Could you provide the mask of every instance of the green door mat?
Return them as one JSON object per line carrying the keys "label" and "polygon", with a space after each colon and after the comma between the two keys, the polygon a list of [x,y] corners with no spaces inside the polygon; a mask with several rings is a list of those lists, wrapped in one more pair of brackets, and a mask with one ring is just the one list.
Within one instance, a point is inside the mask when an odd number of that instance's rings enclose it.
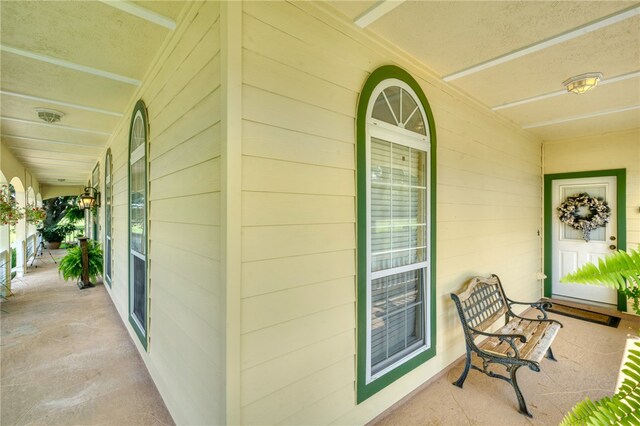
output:
{"label": "green door mat", "polygon": [[615,328],[617,328],[620,322],[621,318],[577,308],[572,307],[555,303],[553,303],[551,307],[546,310],[557,314],[595,323]]}

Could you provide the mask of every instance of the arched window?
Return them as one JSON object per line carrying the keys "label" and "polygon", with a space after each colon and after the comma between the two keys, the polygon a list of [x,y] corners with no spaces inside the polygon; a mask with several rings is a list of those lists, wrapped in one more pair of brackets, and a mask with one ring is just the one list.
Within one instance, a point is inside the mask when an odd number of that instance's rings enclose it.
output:
{"label": "arched window", "polygon": [[358,402],[362,401],[406,373],[435,355],[434,241],[435,181],[435,130],[429,105],[419,85],[408,73],[398,67],[386,66],[375,71],[367,80],[359,101],[357,122],[358,224]]}
{"label": "arched window", "polygon": [[[100,221],[99,214],[100,210],[96,207],[94,212],[93,208],[90,215],[91,219],[90,225],[91,227],[91,238],[98,242],[100,236],[99,233],[99,225]],[[99,161],[94,168],[92,174],[92,178],[90,186],[96,189],[97,193],[101,192],[100,191],[100,183],[99,179],[100,169]],[[96,206],[100,205],[98,200],[96,200]]]}
{"label": "arched window", "polygon": [[108,148],[105,158],[104,192],[105,201],[104,206],[105,221],[104,244],[104,278],[108,285],[112,286],[112,159],[111,150]]}
{"label": "arched window", "polygon": [[148,121],[145,103],[140,99],[135,106],[131,122],[129,142],[129,277],[129,318],[133,327],[145,348],[147,347],[147,314],[148,310],[147,267],[147,171]]}

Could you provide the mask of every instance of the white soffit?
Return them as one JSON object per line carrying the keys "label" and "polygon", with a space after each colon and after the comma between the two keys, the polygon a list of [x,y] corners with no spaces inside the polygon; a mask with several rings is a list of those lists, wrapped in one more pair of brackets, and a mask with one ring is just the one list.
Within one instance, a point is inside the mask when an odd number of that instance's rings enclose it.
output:
{"label": "white soffit", "polygon": [[562,82],[568,78],[586,72],[594,71],[603,72],[605,79],[609,76],[619,76],[637,71],[640,63],[640,14],[613,26],[609,26],[563,43],[531,54],[455,81],[455,85],[480,100],[488,106],[500,105],[514,101],[542,95],[563,89]]}
{"label": "white soffit", "polygon": [[124,0],[99,0],[105,4],[130,14],[139,18],[143,19],[172,31],[176,29],[176,22],[172,19],[155,12],[130,1]]}
{"label": "white soffit", "polygon": [[640,15],[640,6],[636,5],[628,9],[597,20],[577,28],[536,43],[531,45],[500,56],[457,72],[443,76],[443,80],[448,82],[482,71],[519,58],[565,42],[618,23],[630,18]]}
{"label": "white soffit", "polygon": [[[135,80],[143,78],[160,45],[170,32],[166,29],[98,1],[3,1],[1,18],[2,30],[2,44],[25,51],[96,69]],[[36,95],[41,94],[28,91],[24,93]]]}
{"label": "white soffit", "polygon": [[45,101],[44,98],[31,99],[7,95],[0,90],[0,110],[4,116],[18,118],[30,121],[33,120],[40,121],[37,117],[36,108],[47,108],[57,110],[64,114],[61,121],[57,124],[63,124],[71,127],[86,128],[106,132],[111,132],[121,118],[116,116],[99,113],[82,109],[77,109],[62,105]]}
{"label": "white soffit", "polygon": [[402,4],[406,0],[382,0],[356,18],[354,22],[358,27],[364,28],[371,24]]}
{"label": "white soffit", "polygon": [[604,111],[608,111],[623,107],[634,105],[640,105],[640,78],[621,82],[604,87],[598,87],[587,93],[579,95],[571,94],[549,98],[536,102],[524,104],[511,108],[499,111],[500,114],[520,125],[536,122],[544,122],[559,119],[566,117],[579,116]]}
{"label": "white soffit", "polygon": [[138,86],[141,84],[140,80],[87,66],[74,63],[65,60],[52,57],[1,44],[0,45],[0,50],[17,55],[43,62],[67,68],[120,82],[131,85]]}
{"label": "white soffit", "polygon": [[58,129],[70,130],[73,131],[91,133],[108,136],[112,133],[91,129],[74,127],[58,124],[53,124],[42,121],[42,122],[23,119],[14,117],[0,116],[0,119],[4,120],[17,122],[32,125],[41,126],[45,126]]}
{"label": "white soffit", "polygon": [[63,67],[11,54],[3,51],[0,56],[2,79],[1,86],[2,90],[66,102],[79,105],[90,105],[96,108],[111,111],[120,111],[125,108],[136,87],[132,85]]}
{"label": "white soffit", "polygon": [[[439,75],[447,75],[544,40],[628,8],[630,3],[619,1],[601,1],[589,2],[589,7],[585,7],[585,2],[569,1],[552,2],[546,1],[408,1],[366,28],[413,56]],[[351,2],[332,2],[333,7],[351,14]]]}
{"label": "white soffit", "polygon": [[522,127],[525,129],[530,129],[549,126],[587,119],[621,113],[625,112],[630,111],[640,110],[640,105],[630,105],[632,106],[621,107],[610,110],[602,111],[581,115],[557,119],[542,122],[527,124]]}
{"label": "white soffit", "polygon": [[[492,110],[497,111],[522,105],[562,95],[572,94],[565,89],[562,89],[557,91],[515,101],[492,107]],[[640,71],[633,72],[610,78],[607,78],[599,82],[597,87],[605,86],[605,85],[619,82],[631,79],[640,78]]]}
{"label": "white soffit", "polygon": [[73,103],[55,100],[8,91],[4,90],[0,90],[0,95],[15,97],[28,100],[50,104],[68,107],[81,110],[119,117],[123,115],[122,113],[113,111],[106,110]]}
{"label": "white soffit", "polygon": [[600,116],[553,125],[529,129],[528,131],[541,139],[545,141],[552,140],[557,140],[587,136],[600,135],[613,132],[618,132],[637,129],[640,121],[640,109],[636,109],[613,114]]}

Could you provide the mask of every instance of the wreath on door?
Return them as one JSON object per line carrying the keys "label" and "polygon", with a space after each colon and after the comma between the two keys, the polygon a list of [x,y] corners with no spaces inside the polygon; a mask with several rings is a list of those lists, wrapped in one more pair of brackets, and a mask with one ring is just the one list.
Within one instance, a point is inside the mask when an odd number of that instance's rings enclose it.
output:
{"label": "wreath on door", "polygon": [[[560,221],[576,229],[582,231],[584,241],[590,242],[590,232],[595,229],[605,226],[609,221],[611,210],[606,201],[596,197],[592,197],[587,193],[581,193],[568,197],[557,209],[558,214]],[[586,207],[586,209],[581,209],[581,207]]]}

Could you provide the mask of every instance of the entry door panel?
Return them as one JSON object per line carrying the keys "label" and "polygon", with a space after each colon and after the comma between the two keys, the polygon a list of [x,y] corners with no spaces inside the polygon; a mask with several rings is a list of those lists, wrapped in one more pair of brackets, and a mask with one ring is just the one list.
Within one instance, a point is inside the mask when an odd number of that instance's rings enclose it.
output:
{"label": "entry door panel", "polygon": [[[583,301],[611,305],[617,305],[617,292],[611,288],[589,285],[566,283],[560,283],[559,279],[566,275],[575,271],[586,263],[597,261],[613,251],[610,246],[617,246],[616,199],[616,177],[598,177],[591,178],[554,180],[552,186],[552,254],[553,258],[552,279],[552,291],[554,296],[568,297]],[[606,226],[592,230],[590,234],[590,242],[585,242],[582,232],[560,222],[556,208],[569,197],[585,192],[592,197],[602,198],[607,201],[611,209],[611,215]]]}

